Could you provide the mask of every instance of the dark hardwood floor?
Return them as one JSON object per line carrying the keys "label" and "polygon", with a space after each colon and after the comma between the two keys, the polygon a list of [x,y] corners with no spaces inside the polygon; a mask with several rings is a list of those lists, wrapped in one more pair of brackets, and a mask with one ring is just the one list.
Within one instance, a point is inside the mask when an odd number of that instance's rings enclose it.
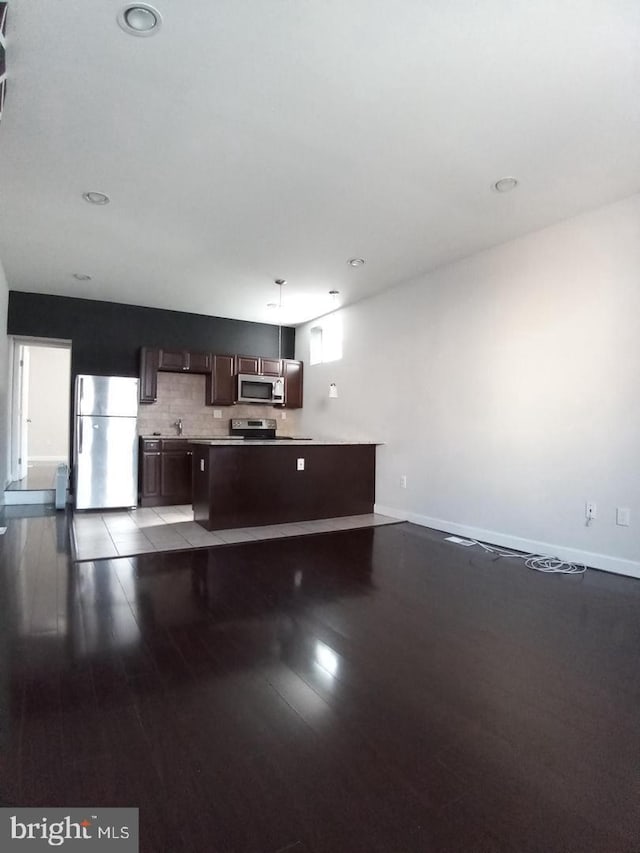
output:
{"label": "dark hardwood floor", "polygon": [[0,543],[0,675],[1,799],[11,805],[139,806],[143,853],[431,853],[514,853],[629,853],[640,850],[640,582],[593,571],[583,576],[546,576],[518,564],[444,543],[442,534],[407,524],[202,550],[70,564],[65,517],[50,515],[17,518],[14,508]]}

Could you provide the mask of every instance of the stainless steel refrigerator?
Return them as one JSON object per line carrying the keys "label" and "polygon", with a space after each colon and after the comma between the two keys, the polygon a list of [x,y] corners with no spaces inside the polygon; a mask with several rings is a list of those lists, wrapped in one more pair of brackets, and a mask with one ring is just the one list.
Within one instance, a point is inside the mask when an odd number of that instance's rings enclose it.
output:
{"label": "stainless steel refrigerator", "polygon": [[130,507],[137,505],[138,452],[137,430],[138,378],[78,375],[75,384],[74,453],[75,508],[80,509]]}

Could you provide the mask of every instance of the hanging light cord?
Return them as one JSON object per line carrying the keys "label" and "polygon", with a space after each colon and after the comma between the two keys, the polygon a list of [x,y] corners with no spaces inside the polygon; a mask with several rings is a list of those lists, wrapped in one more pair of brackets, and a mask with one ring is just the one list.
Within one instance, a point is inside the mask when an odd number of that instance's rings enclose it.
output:
{"label": "hanging light cord", "polygon": [[283,279],[276,279],[275,283],[279,288],[278,315],[278,359],[281,359],[282,355],[282,287],[287,281]]}

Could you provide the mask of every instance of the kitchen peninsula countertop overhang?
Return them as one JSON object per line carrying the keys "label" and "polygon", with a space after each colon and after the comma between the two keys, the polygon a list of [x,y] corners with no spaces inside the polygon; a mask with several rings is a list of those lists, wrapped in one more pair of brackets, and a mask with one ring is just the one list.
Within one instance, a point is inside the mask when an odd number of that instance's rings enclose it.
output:
{"label": "kitchen peninsula countertop overhang", "polygon": [[377,445],[381,443],[379,442],[360,440],[346,440],[324,439],[276,437],[275,439],[251,439],[247,438],[241,439],[236,438],[220,439],[191,439],[190,443],[194,444],[216,446],[232,445],[237,446],[271,446],[278,445],[290,447],[298,445],[311,446],[360,445]]}

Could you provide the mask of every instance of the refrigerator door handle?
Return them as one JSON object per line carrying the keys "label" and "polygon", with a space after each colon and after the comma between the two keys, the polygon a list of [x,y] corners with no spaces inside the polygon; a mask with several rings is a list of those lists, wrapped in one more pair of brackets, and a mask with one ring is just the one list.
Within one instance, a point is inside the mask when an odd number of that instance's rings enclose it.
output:
{"label": "refrigerator door handle", "polygon": [[78,452],[80,455],[83,451],[83,419],[79,417],[78,430],[79,431],[78,438]]}
{"label": "refrigerator door handle", "polygon": [[83,400],[83,393],[84,377],[81,376],[79,382],[79,412],[83,412],[82,404]]}

